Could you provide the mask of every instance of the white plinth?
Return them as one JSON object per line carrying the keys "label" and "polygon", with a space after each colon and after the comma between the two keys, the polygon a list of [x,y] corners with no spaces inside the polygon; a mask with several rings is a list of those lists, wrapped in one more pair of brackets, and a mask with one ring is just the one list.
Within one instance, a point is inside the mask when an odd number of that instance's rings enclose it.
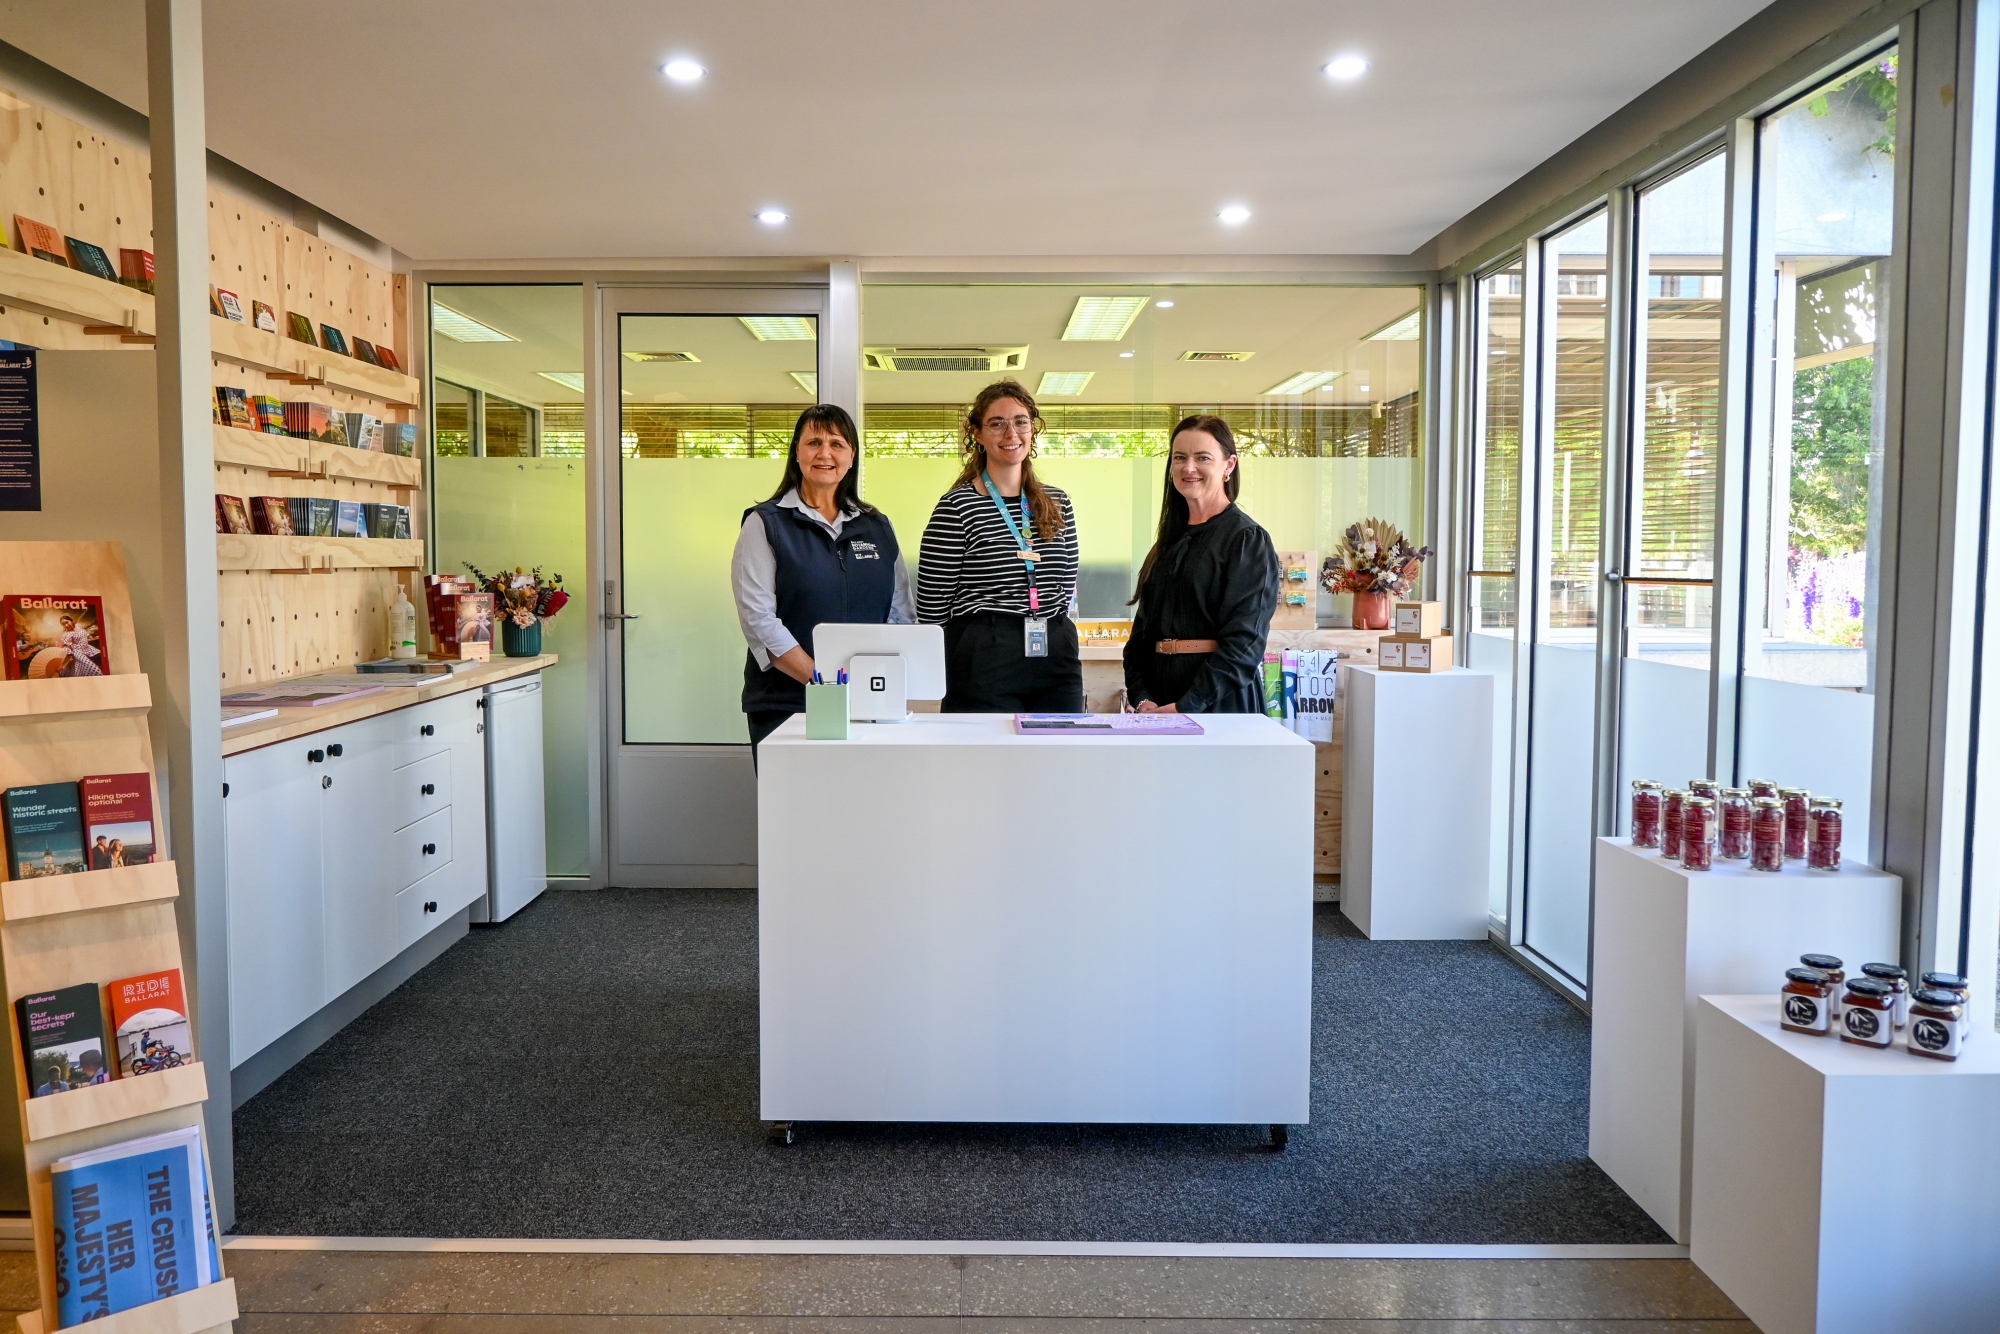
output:
{"label": "white plinth", "polygon": [[1493,676],[1463,669],[1433,674],[1385,672],[1371,666],[1342,667],[1347,702],[1342,827],[1341,911],[1370,939],[1483,939],[1488,935],[1491,816]]}
{"label": "white plinth", "polygon": [[1697,1000],[1701,995],[1775,992],[1802,953],[1831,953],[1843,959],[1851,975],[1865,962],[1896,962],[1898,955],[1901,879],[1852,861],[1835,874],[1809,872],[1798,862],[1775,874],[1750,871],[1746,862],[1717,862],[1712,872],[1690,872],[1624,839],[1599,838],[1595,854],[1590,1157],[1678,1242],[1689,1240]]}
{"label": "white plinth", "polygon": [[1883,1052],[1781,1030],[1775,994],[1705,997],[1700,1007],[1695,1114],[1692,1259],[1765,1334],[1893,1334],[2000,1329],[2000,1134],[1995,1133],[1995,1108],[2000,1106],[2000,1045],[1990,1027],[1972,1038],[1958,1063],[1911,1057],[1901,1044]]}
{"label": "white plinth", "polygon": [[762,1116],[768,1120],[1111,1122],[1302,1124],[1309,1118],[1314,747],[1266,717],[1203,716],[1204,737],[1015,735],[1006,716],[921,714],[909,724],[855,725],[849,741],[808,741],[796,716],[759,747],[759,908]]}

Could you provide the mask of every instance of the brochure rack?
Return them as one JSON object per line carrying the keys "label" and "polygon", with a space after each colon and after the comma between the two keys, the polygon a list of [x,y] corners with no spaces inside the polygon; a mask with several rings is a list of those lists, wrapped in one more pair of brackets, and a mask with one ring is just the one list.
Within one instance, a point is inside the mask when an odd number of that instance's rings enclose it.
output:
{"label": "brochure rack", "polygon": [[[175,865],[162,862],[37,879],[0,881],[0,958],[7,984],[9,1047],[20,1106],[41,1300],[40,1309],[19,1316],[22,1334],[39,1334],[57,1328],[51,1164],[68,1155],[182,1127],[202,1127],[207,1085],[201,1063],[37,1098],[31,1097],[14,1000],[34,992],[182,966]],[[104,631],[117,675],[0,683],[0,787],[70,780],[92,773],[155,772],[147,713],[151,705],[148,678],[136,671],[137,651],[121,548],[113,543],[0,543],[0,588],[93,595],[103,599]],[[189,1334],[227,1328],[237,1315],[234,1281],[221,1277],[216,1283],[90,1323],[103,1334]],[[155,821],[164,821],[155,783]]]}

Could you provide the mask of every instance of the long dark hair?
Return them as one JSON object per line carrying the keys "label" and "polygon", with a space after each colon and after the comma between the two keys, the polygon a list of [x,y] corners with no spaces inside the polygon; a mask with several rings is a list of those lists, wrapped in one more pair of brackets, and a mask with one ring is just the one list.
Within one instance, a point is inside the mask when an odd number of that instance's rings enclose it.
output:
{"label": "long dark hair", "polygon": [[[1032,395],[1017,381],[1010,378],[992,383],[980,391],[961,424],[963,467],[951,490],[967,485],[982,475],[987,466],[984,448],[977,439],[977,433],[987,410],[995,401],[1013,399],[1023,404],[1033,422],[1037,437],[1045,423]],[[1060,506],[1035,475],[1032,464],[1033,446],[1023,464],[1022,480],[1037,535],[1044,540],[1052,540],[1062,532],[1063,522]]]}
{"label": "long dark hair", "polygon": [[857,428],[851,416],[836,404],[820,403],[809,407],[801,413],[794,427],[782,481],[770,499],[777,500],[802,484],[802,469],[797,458],[798,445],[808,426],[819,425],[844,438],[855,453],[854,465],[836,486],[836,501],[838,508],[847,513],[879,513],[876,509],[861,499],[858,492],[861,451]]}
{"label": "long dark hair", "polygon": [[[1198,413],[1185,418],[1174,427],[1170,439],[1161,512],[1155,543],[1143,563],[1133,595],[1127,605],[1137,603],[1161,552],[1171,546],[1190,527],[1188,503],[1173,484],[1172,441],[1184,432],[1197,431],[1211,435],[1227,458],[1238,457],[1232,430],[1220,416]],[[1224,485],[1225,494],[1232,503],[1238,498],[1241,469],[1240,464],[1227,475]]]}

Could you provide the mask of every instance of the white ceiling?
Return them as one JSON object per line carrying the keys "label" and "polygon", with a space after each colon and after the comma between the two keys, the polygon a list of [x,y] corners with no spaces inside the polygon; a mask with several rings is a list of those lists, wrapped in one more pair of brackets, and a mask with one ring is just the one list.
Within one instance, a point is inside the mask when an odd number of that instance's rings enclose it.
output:
{"label": "white ceiling", "polygon": [[[802,255],[936,257],[1407,254],[1757,12],[1765,0],[1022,0],[1001,6],[910,0],[712,2],[464,0],[206,0],[209,142],[216,151],[419,260]],[[146,104],[141,0],[0,0],[0,38],[135,107]],[[1374,68],[1354,84],[1331,85],[1318,66],[1346,50],[1367,54]],[[658,66],[679,53],[701,60],[711,74],[692,89],[667,83]],[[1238,200],[1255,210],[1246,226],[1222,228],[1215,211]],[[784,229],[764,229],[751,215],[775,204],[794,217]]]}

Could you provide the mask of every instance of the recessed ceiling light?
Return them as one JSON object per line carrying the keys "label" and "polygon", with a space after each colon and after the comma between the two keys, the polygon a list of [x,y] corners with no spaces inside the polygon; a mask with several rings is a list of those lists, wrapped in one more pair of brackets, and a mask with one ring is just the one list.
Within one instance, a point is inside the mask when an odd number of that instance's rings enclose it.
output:
{"label": "recessed ceiling light", "polygon": [[1083,392],[1094,372],[1066,372],[1044,371],[1036,391],[1038,396],[1076,396]]}
{"label": "recessed ceiling light", "polygon": [[1364,341],[1416,341],[1420,336],[1420,311],[1413,310],[1407,314],[1365,336]]}
{"label": "recessed ceiling light", "polygon": [[784,210],[776,208],[767,208],[760,211],[755,216],[760,223],[769,226],[779,226],[788,221],[789,215]]}
{"label": "recessed ceiling light", "polygon": [[677,83],[688,84],[699,82],[706,74],[705,67],[692,59],[677,58],[667,62],[662,68],[662,73],[669,79]]}
{"label": "recessed ceiling light", "polygon": [[635,362],[648,364],[661,363],[699,363],[702,359],[697,355],[687,351],[650,351],[628,350],[623,353],[626,358]]}
{"label": "recessed ceiling light", "polygon": [[584,376],[582,372],[537,372],[539,376],[554,382],[577,393],[584,393]]}
{"label": "recessed ceiling light", "polygon": [[1336,57],[1323,67],[1323,71],[1328,78],[1339,81],[1350,81],[1366,73],[1370,66],[1366,58],[1357,54],[1346,54]]}
{"label": "recessed ceiling light", "polygon": [[450,308],[434,303],[432,321],[434,332],[460,342],[512,342],[518,339]]}
{"label": "recessed ceiling light", "polygon": [[1156,308],[1172,308],[1175,304],[1174,300],[1166,299],[1161,299],[1154,302]]}
{"label": "recessed ceiling light", "polygon": [[1131,350],[1120,352],[1119,356],[1123,359],[1129,359],[1135,357],[1135,352]]}
{"label": "recessed ceiling light", "polygon": [[812,341],[816,339],[815,321],[808,317],[792,315],[768,315],[764,316],[739,316],[739,320],[757,341]]}
{"label": "recessed ceiling light", "polygon": [[1239,225],[1247,221],[1251,215],[1251,210],[1246,206],[1239,204],[1231,204],[1223,207],[1217,214],[1218,219],[1226,225],[1233,226]]}
{"label": "recessed ceiling light", "polygon": [[1358,392],[1362,393],[1366,393],[1370,392],[1370,386],[1366,385],[1360,385],[1358,388]]}
{"label": "recessed ceiling light", "polygon": [[1335,371],[1299,372],[1263,392],[1270,396],[1297,396],[1325,385],[1340,377],[1345,372]]}
{"label": "recessed ceiling light", "polygon": [[1120,341],[1149,301],[1143,296],[1098,296],[1079,296],[1061,337],[1065,341]]}
{"label": "recessed ceiling light", "polygon": [[811,397],[816,401],[818,396],[817,372],[794,371],[789,373],[790,377]]}

